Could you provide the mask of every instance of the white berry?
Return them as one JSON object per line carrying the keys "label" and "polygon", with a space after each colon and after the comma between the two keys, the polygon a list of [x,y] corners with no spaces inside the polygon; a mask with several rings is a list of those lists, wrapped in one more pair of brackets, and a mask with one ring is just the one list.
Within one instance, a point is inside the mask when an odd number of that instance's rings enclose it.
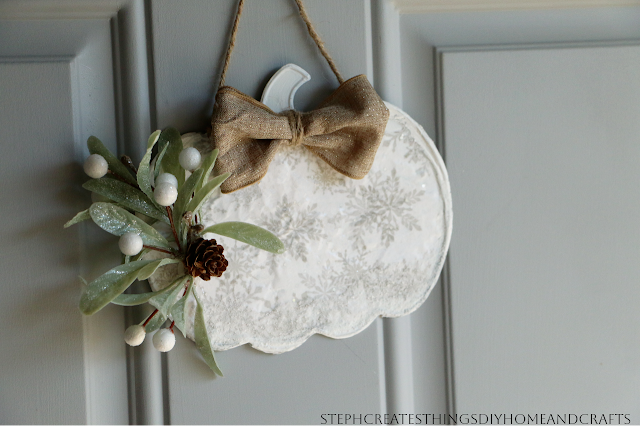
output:
{"label": "white berry", "polygon": [[175,186],[167,182],[163,182],[155,187],[154,192],[154,197],[156,202],[162,206],[170,206],[175,202],[177,198],[178,192]]}
{"label": "white berry", "polygon": [[161,183],[166,182],[171,184],[175,187],[177,188],[178,184],[178,180],[177,179],[173,174],[169,173],[162,173],[156,178],[155,183],[156,186],[160,184]]}
{"label": "white berry", "polygon": [[131,346],[139,346],[144,341],[146,334],[144,327],[141,325],[132,325],[126,329],[124,337],[126,343]]}
{"label": "white berry", "polygon": [[161,352],[168,352],[174,347],[175,343],[175,336],[173,332],[169,329],[164,328],[157,331],[153,337],[153,344],[156,349]]}
{"label": "white berry", "polygon": [[143,241],[141,237],[137,234],[132,232],[127,232],[120,237],[119,243],[119,247],[122,253],[129,256],[133,256],[138,254],[142,250],[143,246]]}
{"label": "white berry", "polygon": [[179,156],[179,163],[185,170],[192,171],[198,168],[201,162],[201,156],[199,152],[196,148],[190,147],[182,150]]}
{"label": "white berry", "polygon": [[98,154],[91,154],[86,160],[84,164],[84,170],[87,175],[93,178],[100,178],[104,176],[108,171],[108,164],[104,157]]}

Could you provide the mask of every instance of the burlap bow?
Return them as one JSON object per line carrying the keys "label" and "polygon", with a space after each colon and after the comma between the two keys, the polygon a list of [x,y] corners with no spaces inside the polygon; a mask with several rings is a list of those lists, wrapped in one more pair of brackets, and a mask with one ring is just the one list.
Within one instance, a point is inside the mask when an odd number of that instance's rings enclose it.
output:
{"label": "burlap bow", "polygon": [[216,174],[231,173],[220,189],[225,193],[229,193],[255,183],[266,175],[269,164],[282,144],[303,145],[321,158],[337,171],[351,178],[360,179],[366,175],[371,167],[389,117],[389,111],[364,75],[359,75],[345,82],[314,111],[301,113],[296,111],[287,111],[279,115],[254,99],[228,86],[218,89],[212,119],[212,139],[214,147],[220,149],[215,168]]}

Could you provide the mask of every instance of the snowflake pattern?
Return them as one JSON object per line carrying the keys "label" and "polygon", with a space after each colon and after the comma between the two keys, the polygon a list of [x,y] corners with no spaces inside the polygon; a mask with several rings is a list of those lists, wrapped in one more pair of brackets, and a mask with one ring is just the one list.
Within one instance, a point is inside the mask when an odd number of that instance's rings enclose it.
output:
{"label": "snowflake pattern", "polygon": [[266,175],[260,183],[209,201],[202,215],[203,225],[228,221],[241,220],[264,227],[279,237],[286,246],[285,254],[274,255],[240,243],[223,241],[230,268],[220,279],[200,283],[196,289],[202,301],[210,339],[215,350],[225,350],[246,343],[259,350],[272,353],[284,352],[299,346],[312,334],[319,333],[335,338],[348,337],[362,330],[378,316],[400,316],[415,310],[426,298],[438,278],[448,247],[451,229],[451,201],[446,171],[433,143],[419,126],[399,109],[389,105],[391,117],[372,168],[365,178],[358,181],[340,175],[307,149],[286,147],[275,156]]}
{"label": "snowflake pattern", "polygon": [[[295,259],[307,262],[308,250],[308,246],[311,241],[316,241],[323,237],[323,233],[321,223],[317,218],[317,204],[309,205],[302,209],[298,208],[284,196],[278,205],[274,214],[270,217],[266,218],[261,222],[261,226],[268,229],[280,238],[283,242],[288,253]],[[277,256],[272,258],[277,261]]]}
{"label": "snowflake pattern", "polygon": [[367,249],[363,238],[366,233],[377,231],[383,244],[387,247],[393,242],[397,231],[402,225],[409,230],[422,230],[417,219],[412,213],[412,206],[421,200],[422,195],[418,189],[408,190],[401,188],[395,167],[389,176],[384,176],[380,171],[372,173],[369,185],[352,187],[349,194],[349,200],[346,206],[349,210],[349,215],[353,218],[351,222],[352,236],[352,244],[354,249]]}

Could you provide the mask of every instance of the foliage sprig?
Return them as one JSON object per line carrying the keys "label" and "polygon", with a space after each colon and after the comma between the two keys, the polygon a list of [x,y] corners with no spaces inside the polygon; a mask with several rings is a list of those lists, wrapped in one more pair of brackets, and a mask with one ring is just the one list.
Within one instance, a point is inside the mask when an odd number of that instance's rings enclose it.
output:
{"label": "foliage sprig", "polygon": [[[157,308],[140,324],[129,327],[125,333],[125,341],[132,346],[140,345],[147,334],[154,332],[153,345],[160,351],[169,351],[175,345],[174,325],[186,336],[185,304],[192,293],[197,304],[194,328],[195,343],[207,364],[215,374],[221,375],[208,336],[201,299],[193,290],[197,281],[188,271],[200,271],[195,275],[207,280],[212,276],[219,276],[226,268],[227,261],[222,254],[223,248],[213,240],[202,242],[202,235],[212,233],[231,238],[273,253],[283,253],[284,244],[272,233],[255,225],[242,222],[224,222],[205,227],[198,223],[203,205],[230,175],[211,176],[218,153],[215,149],[203,159],[194,148],[184,148],[180,134],[175,128],[168,128],[154,132],[148,139],[145,155],[136,169],[129,157],[123,156],[120,160],[108,150],[98,138],[91,136],[87,142],[90,154],[84,166],[86,172],[91,178],[82,187],[109,200],[92,203],[89,209],[80,212],[65,224],[65,228],[89,219],[107,232],[120,237],[120,248],[124,255],[122,263],[85,285],[79,307],[83,314],[92,315],[110,303],[123,306],[133,306],[148,303]],[[161,290],[138,294],[124,294],[135,280],[146,280],[164,265],[183,263],[187,272]],[[173,240],[167,239],[152,225],[161,222],[171,227]],[[157,251],[167,254],[166,258],[149,260],[144,256],[151,251]],[[199,241],[199,247],[191,247],[191,242]],[[172,319],[170,325],[163,328],[168,319]],[[185,263],[189,252],[189,268]],[[204,247],[200,258],[200,246]],[[153,152],[157,153],[152,162]]]}

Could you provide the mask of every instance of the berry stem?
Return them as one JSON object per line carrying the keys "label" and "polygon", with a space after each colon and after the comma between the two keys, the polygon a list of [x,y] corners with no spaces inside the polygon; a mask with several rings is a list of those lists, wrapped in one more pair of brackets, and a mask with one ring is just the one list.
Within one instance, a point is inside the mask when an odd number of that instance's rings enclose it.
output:
{"label": "berry stem", "polygon": [[172,211],[170,206],[166,206],[166,210],[170,221],[170,223],[174,238],[178,247],[178,250],[181,250],[181,246],[175,227],[173,219]]}
{"label": "berry stem", "polygon": [[190,278],[190,279],[185,282],[185,286],[184,291],[182,295],[183,298],[186,294],[188,290],[190,285],[192,285],[193,281],[193,277]]}
{"label": "berry stem", "polygon": [[157,313],[158,311],[158,309],[155,309],[153,313],[147,318],[143,324],[143,327],[147,327],[146,326],[150,321]]}
{"label": "berry stem", "polygon": [[137,176],[137,170],[133,162],[130,157],[126,155],[122,155],[120,159],[123,164],[130,169],[133,173],[133,174]]}
{"label": "berry stem", "polygon": [[174,330],[173,329],[175,324],[175,320],[174,322],[173,320],[169,328],[170,329],[173,334],[174,332]]}

